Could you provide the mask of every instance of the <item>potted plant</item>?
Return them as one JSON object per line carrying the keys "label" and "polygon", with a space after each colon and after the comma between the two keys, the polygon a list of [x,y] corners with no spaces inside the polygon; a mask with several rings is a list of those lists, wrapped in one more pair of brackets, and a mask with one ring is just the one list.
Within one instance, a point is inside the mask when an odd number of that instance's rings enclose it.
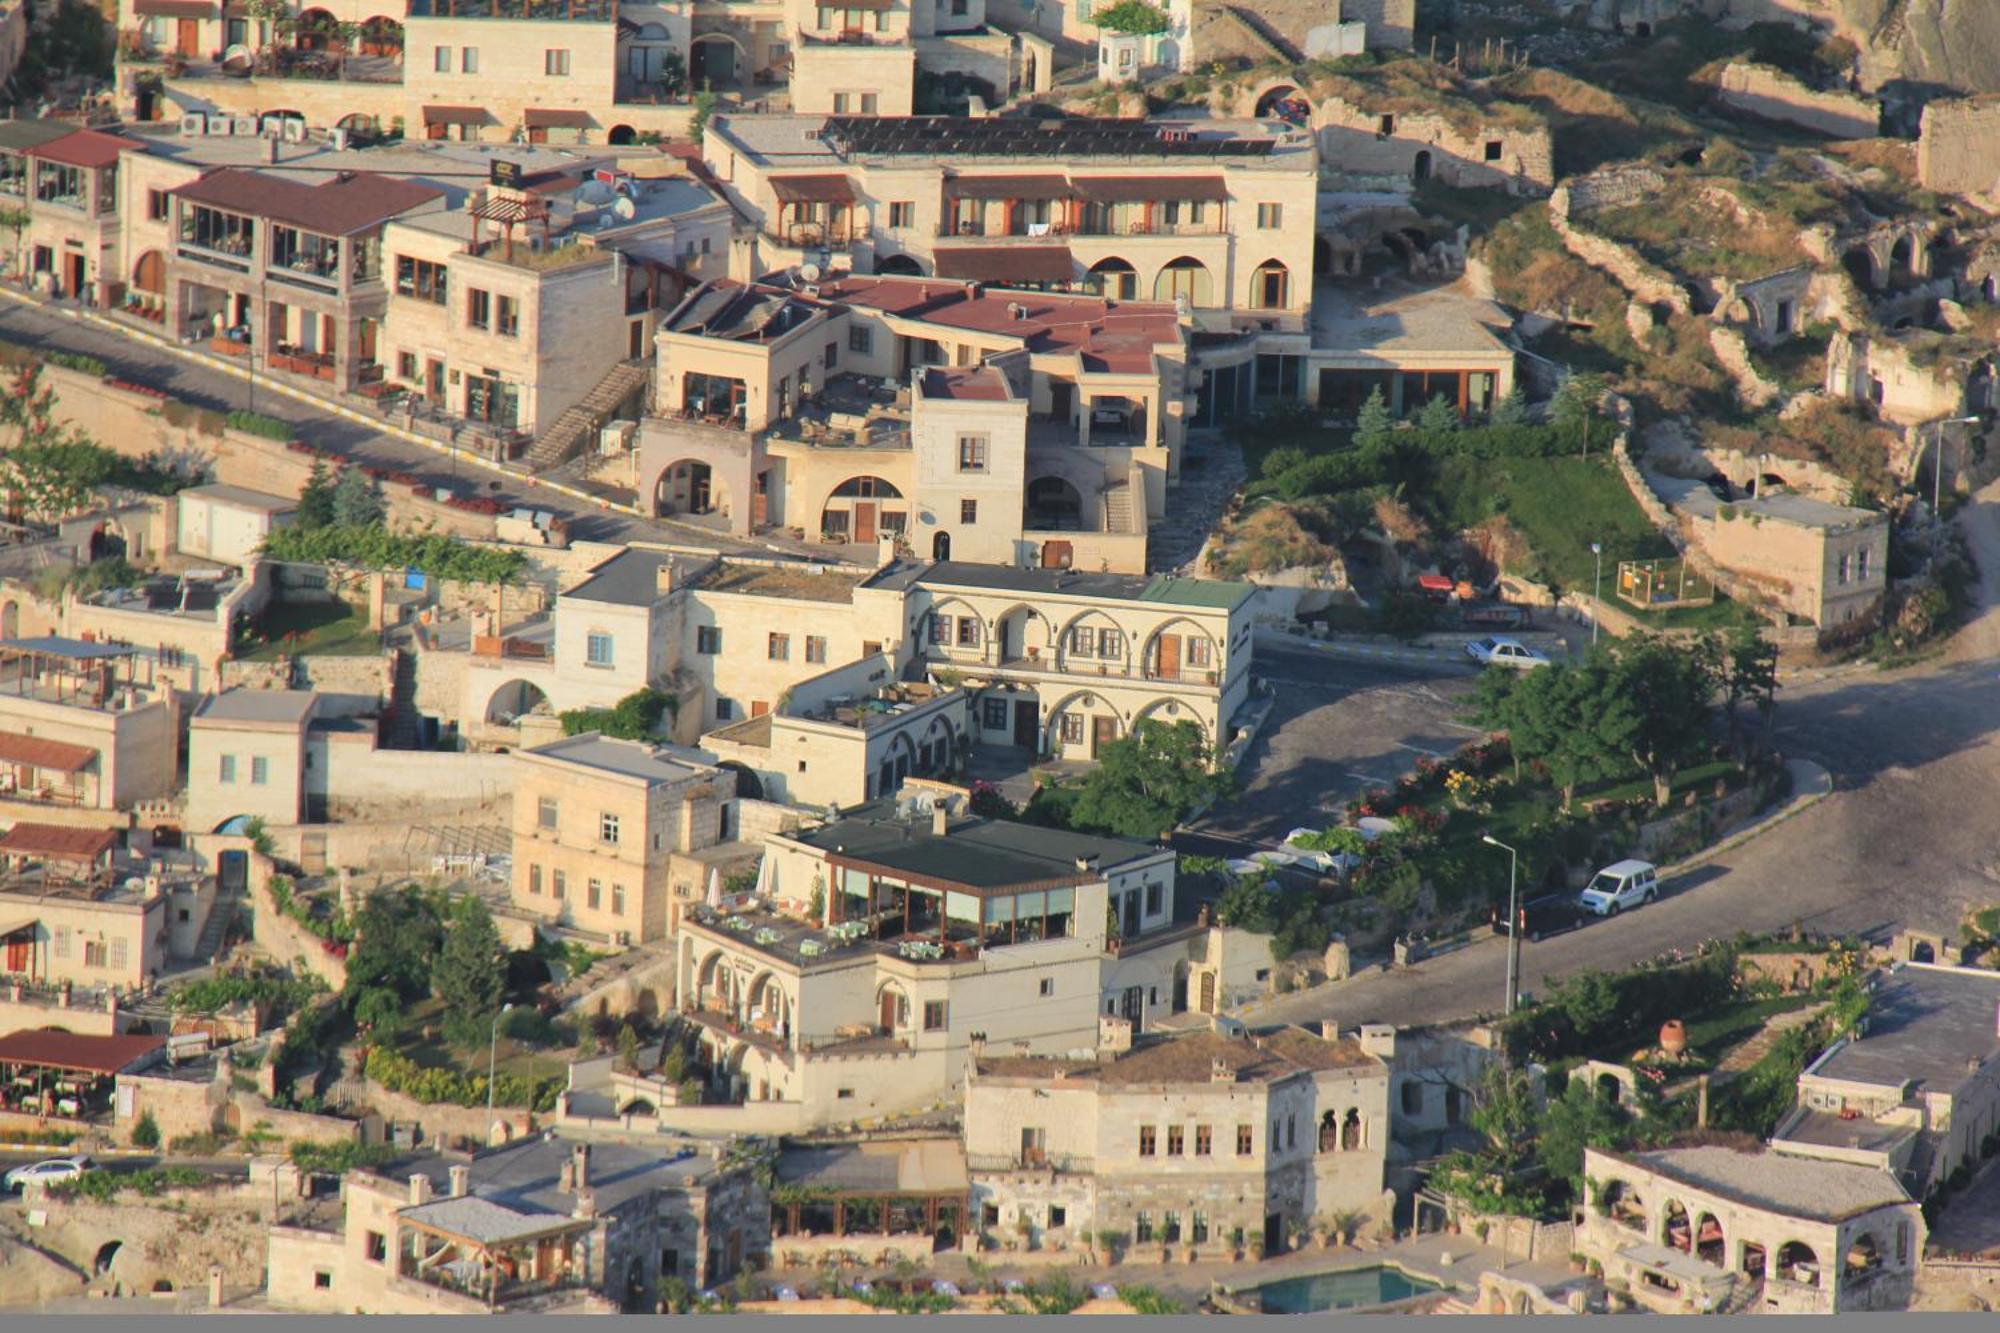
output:
{"label": "potted plant", "polygon": [[1119,1250],[1125,1239],[1123,1233],[1111,1228],[1105,1228],[1095,1231],[1094,1236],[1104,1263],[1108,1266],[1116,1266]]}
{"label": "potted plant", "polygon": [[1017,1217],[1015,1228],[1020,1238],[1020,1246],[1023,1251],[1032,1251],[1034,1247],[1034,1229],[1032,1219],[1024,1212]]}
{"label": "potted plant", "polygon": [[1245,1230],[1240,1226],[1232,1229],[1229,1238],[1233,1261],[1240,1263],[1245,1260]]}

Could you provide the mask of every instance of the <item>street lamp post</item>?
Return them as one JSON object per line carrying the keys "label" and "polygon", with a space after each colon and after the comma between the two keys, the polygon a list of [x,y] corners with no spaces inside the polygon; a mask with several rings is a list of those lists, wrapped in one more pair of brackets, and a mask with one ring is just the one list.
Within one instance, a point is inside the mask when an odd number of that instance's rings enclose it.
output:
{"label": "street lamp post", "polygon": [[1601,598],[1602,544],[1594,541],[1591,545],[1595,564],[1592,615],[1592,645],[1598,643]]}
{"label": "street lamp post", "polygon": [[1517,880],[1518,854],[1515,848],[1496,839],[1489,834],[1482,834],[1482,842],[1508,851],[1510,856],[1508,929],[1507,984],[1505,1013],[1510,1016],[1516,1008],[1520,924],[1517,901]]}
{"label": "street lamp post", "polygon": [[508,1002],[497,1011],[491,1023],[489,1049],[488,1109],[488,1137],[490,1143],[494,1121],[496,1088],[495,1083],[497,1060],[497,1035],[499,1023],[514,1006]]}

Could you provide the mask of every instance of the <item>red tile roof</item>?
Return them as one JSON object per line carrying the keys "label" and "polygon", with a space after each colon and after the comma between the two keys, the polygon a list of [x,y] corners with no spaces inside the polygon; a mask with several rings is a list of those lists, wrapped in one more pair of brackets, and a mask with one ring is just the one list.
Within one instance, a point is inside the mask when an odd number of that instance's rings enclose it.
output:
{"label": "red tile roof", "polygon": [[846,176],[838,174],[820,174],[771,178],[770,184],[777,199],[782,203],[821,202],[850,204],[855,201],[852,187]]}
{"label": "red tile roof", "polygon": [[977,280],[1003,284],[1011,282],[1040,282],[1069,283],[1075,276],[1074,262],[1067,244],[1031,245],[954,246],[939,249],[936,253],[937,272],[941,277]]}
{"label": "red tile roof", "polygon": [[316,186],[243,168],[222,168],[170,192],[189,201],[334,236],[346,236],[362,231],[444,196],[439,189],[408,180],[371,173],[341,173]]}
{"label": "red tile roof", "polygon": [[79,862],[96,862],[118,844],[118,833],[111,829],[18,822],[0,838],[0,853],[42,859]]}
{"label": "red tile roof", "polygon": [[122,152],[142,151],[143,146],[134,140],[93,130],[81,130],[27,150],[30,157],[88,169],[100,168],[114,164]]}
{"label": "red tile roof", "polygon": [[977,369],[929,369],[925,374],[922,387],[926,397],[966,401],[1006,401],[1010,396],[1004,378],[999,370],[989,367]]}
{"label": "red tile roof", "polygon": [[546,128],[588,129],[592,123],[589,112],[573,109],[550,109],[528,108],[523,113],[524,124],[528,129]]}
{"label": "red tile roof", "polygon": [[422,116],[426,124],[468,125],[483,126],[492,120],[490,113],[482,107],[454,105],[423,105]]}
{"label": "red tile roof", "polygon": [[1052,200],[1069,198],[1072,192],[1069,181],[1061,174],[1045,175],[956,175],[946,179],[945,188],[947,195],[964,199],[987,200]]}
{"label": "red tile roof", "polygon": [[1032,352],[1054,354],[1075,352],[1087,370],[1142,374],[1151,370],[1155,347],[1182,343],[1179,315],[1174,305],[1155,302],[1116,302],[1097,297],[1010,291],[984,291],[971,284],[938,279],[851,275],[820,285],[820,299],[855,305],[949,327],[1019,336]]}
{"label": "red tile roof", "polygon": [[18,764],[65,773],[76,772],[87,766],[99,751],[93,748],[19,733],[0,731],[0,763]]}
{"label": "red tile roof", "polygon": [[166,1045],[164,1037],[134,1034],[112,1035],[87,1035],[47,1029],[13,1032],[0,1037],[0,1065],[17,1064],[113,1076]]}

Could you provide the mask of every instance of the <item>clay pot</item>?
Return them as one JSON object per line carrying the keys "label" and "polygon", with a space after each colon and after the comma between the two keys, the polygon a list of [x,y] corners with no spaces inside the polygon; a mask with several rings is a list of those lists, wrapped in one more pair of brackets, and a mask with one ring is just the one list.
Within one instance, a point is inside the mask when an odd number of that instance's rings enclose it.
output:
{"label": "clay pot", "polygon": [[1678,1056],[1686,1050],[1688,1042],[1684,1023],[1680,1020],[1667,1020],[1661,1027],[1659,1037],[1660,1048],[1670,1056]]}

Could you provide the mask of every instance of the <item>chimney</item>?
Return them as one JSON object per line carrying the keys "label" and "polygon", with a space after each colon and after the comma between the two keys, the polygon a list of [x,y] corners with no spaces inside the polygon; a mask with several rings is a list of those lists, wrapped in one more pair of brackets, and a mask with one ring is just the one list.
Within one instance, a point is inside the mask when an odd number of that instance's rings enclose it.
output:
{"label": "chimney", "polygon": [[591,1219],[597,1215],[594,1191],[580,1188],[577,1192],[572,1216],[579,1219]]}
{"label": "chimney", "polygon": [[432,1196],[432,1183],[429,1176],[419,1171],[408,1178],[409,1205],[415,1207],[429,1202]]}
{"label": "chimney", "polygon": [[1371,1023],[1361,1025],[1358,1031],[1360,1043],[1366,1051],[1385,1061],[1393,1061],[1396,1051],[1396,1028],[1390,1024]]}
{"label": "chimney", "polygon": [[563,1160],[559,1172],[558,1188],[561,1193],[574,1194],[576,1187],[574,1158]]}
{"label": "chimney", "polygon": [[662,561],[658,566],[656,572],[656,592],[658,596],[665,597],[674,590],[675,582],[673,562],[670,558]]}
{"label": "chimney", "polygon": [[1221,1058],[1217,1057],[1212,1060],[1211,1065],[1210,1079],[1211,1083],[1234,1083],[1236,1079],[1236,1070]]}
{"label": "chimney", "polygon": [[576,1191],[581,1198],[590,1184],[590,1149],[588,1143],[579,1143],[574,1146],[572,1153],[572,1160],[574,1164],[574,1183]]}
{"label": "chimney", "polygon": [[1326,1019],[1319,1022],[1319,1030],[1321,1038],[1326,1041],[1331,1042],[1339,1040],[1339,1026],[1337,1020]]}
{"label": "chimney", "polygon": [[931,832],[933,837],[943,838],[947,836],[949,831],[949,810],[946,804],[941,800],[934,803],[931,808]]}
{"label": "chimney", "polygon": [[897,558],[897,538],[892,534],[885,534],[878,539],[878,552],[877,556],[878,568],[886,568],[894,564]]}
{"label": "chimney", "polygon": [[265,136],[264,145],[264,161],[268,164],[276,164],[280,161],[281,153],[281,142],[278,135],[271,134]]}
{"label": "chimney", "polygon": [[449,1198],[460,1198],[469,1194],[470,1182],[470,1167],[462,1164],[454,1164],[449,1169]]}

